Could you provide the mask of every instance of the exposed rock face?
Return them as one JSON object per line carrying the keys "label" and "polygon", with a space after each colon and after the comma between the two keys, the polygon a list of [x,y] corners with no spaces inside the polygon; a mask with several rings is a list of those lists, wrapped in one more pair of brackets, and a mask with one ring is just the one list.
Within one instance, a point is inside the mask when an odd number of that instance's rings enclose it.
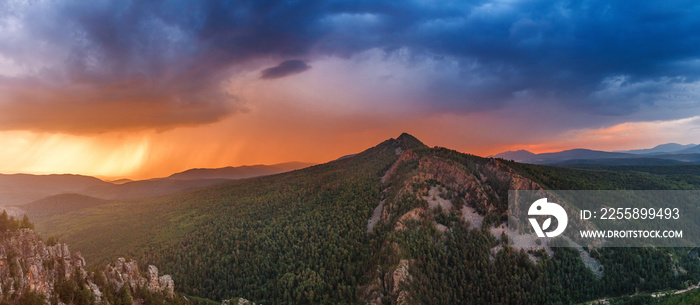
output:
{"label": "exposed rock face", "polygon": [[140,272],[137,262],[134,260],[127,261],[124,257],[117,259],[114,264],[106,265],[104,272],[105,276],[109,282],[113,284],[116,290],[120,290],[123,285],[127,284],[131,287],[145,287],[152,292],[162,292],[169,296],[174,295],[174,284],[170,275],[166,275],[158,277],[158,268],[150,264],[147,269],[146,277],[143,277]]}
{"label": "exposed rock face", "polygon": [[424,217],[426,213],[425,209],[421,208],[416,208],[401,216],[394,227],[395,232],[396,231],[401,231],[405,229],[405,227],[404,223],[405,223],[409,220],[419,220]]}
{"label": "exposed rock face", "polygon": [[[437,214],[455,212],[473,228],[480,229],[484,223],[484,217],[490,213],[497,213],[507,207],[507,190],[543,190],[536,182],[524,177],[511,168],[497,160],[476,157],[459,162],[449,156],[451,152],[443,148],[433,148],[430,153],[415,151],[411,149],[402,150],[394,164],[388,168],[381,180],[384,185],[380,219],[373,221],[391,225],[395,233],[412,229],[421,223],[430,222],[443,234],[449,234],[449,227],[437,222]],[[369,304],[406,304],[414,301],[408,288],[413,278],[410,273],[413,268],[419,268],[405,252],[397,245],[390,247],[392,265],[377,266],[374,279],[361,289],[363,299]],[[490,228],[498,239],[501,234],[494,228]]]}
{"label": "exposed rock face", "polygon": [[138,266],[136,261],[127,261],[123,258],[118,258],[113,265],[106,266],[104,272],[106,279],[114,286],[117,291],[121,289],[123,285],[127,284],[133,287],[140,287],[146,285],[146,279],[140,276]]}
{"label": "exposed rock face", "polygon": [[53,295],[55,283],[61,278],[69,279],[76,275],[80,276],[87,275],[84,270],[85,262],[78,252],[71,256],[67,245],[59,243],[52,246],[46,246],[32,230],[22,229],[16,232],[1,233],[0,242],[0,290],[4,296],[28,290],[34,291],[49,296]]}
{"label": "exposed rock face", "polygon": [[[503,208],[504,203],[507,198],[503,198],[503,190],[543,190],[537,183],[520,175],[514,170],[495,159],[485,159],[463,164],[438,155],[446,149],[440,148],[434,148],[435,155],[425,155],[421,156],[410,149],[403,152],[382,178],[383,183],[389,186],[385,193],[390,189],[395,196],[384,201],[381,218],[374,222],[397,220],[393,225],[396,231],[405,230],[405,222],[409,220],[418,220],[431,216],[430,211],[439,206],[446,212],[453,210],[462,214],[465,221],[469,221],[474,228],[481,228],[483,215]],[[398,215],[395,214],[397,202],[401,201],[401,197],[407,195],[412,196],[427,202],[427,207],[417,207]],[[398,170],[408,162],[417,162],[418,166],[410,175],[401,177],[397,176]],[[442,185],[440,188],[433,186],[421,189],[415,189],[415,185],[424,185],[429,181],[436,181]],[[440,230],[445,231],[444,226],[436,225]],[[441,196],[449,195],[449,200]],[[455,210],[459,207],[460,211]]]}
{"label": "exposed rock face", "polygon": [[147,275],[148,287],[152,289],[158,289],[160,288],[160,284],[158,280],[158,268],[152,265],[149,265],[147,269]]}
{"label": "exposed rock face", "polygon": [[164,292],[171,297],[174,293],[174,282],[171,276],[169,275],[164,275],[159,278],[160,289],[159,290]]}
{"label": "exposed rock face", "polygon": [[[57,289],[61,282],[72,281],[81,285],[78,289],[88,289],[97,304],[102,301],[104,287],[100,287],[94,282],[95,273],[87,274],[85,260],[78,252],[71,254],[67,245],[62,243],[48,246],[30,229],[22,229],[0,233],[0,300],[14,303],[12,296],[17,296],[30,291],[44,295],[47,305],[50,299],[59,297]],[[174,284],[172,278],[168,275],[158,277],[158,269],[154,266],[149,266],[146,278],[141,275],[136,261],[128,261],[120,257],[116,262],[104,268],[103,276],[116,292],[124,285],[128,283],[132,288],[145,287],[151,292],[160,292],[171,297],[174,292]]]}
{"label": "exposed rock face", "polygon": [[147,274],[148,286],[149,291],[162,291],[171,296],[174,292],[174,284],[171,275],[165,275],[158,277],[158,268],[152,265],[149,265]]}
{"label": "exposed rock face", "polygon": [[255,303],[243,298],[237,298],[239,299],[223,300],[222,305],[256,305],[256,303]]}
{"label": "exposed rock face", "polygon": [[405,259],[401,259],[398,268],[394,271],[392,275],[393,279],[393,292],[397,297],[396,304],[408,304],[408,300],[409,292],[404,290],[402,286],[409,283],[411,279],[411,276],[409,272],[409,261]]}

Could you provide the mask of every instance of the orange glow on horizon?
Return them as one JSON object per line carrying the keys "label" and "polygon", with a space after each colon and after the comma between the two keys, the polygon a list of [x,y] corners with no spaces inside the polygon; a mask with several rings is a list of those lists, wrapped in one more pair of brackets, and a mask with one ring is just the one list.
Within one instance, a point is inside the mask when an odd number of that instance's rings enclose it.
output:
{"label": "orange glow on horizon", "polygon": [[[625,123],[601,129],[567,131],[550,140],[532,144],[518,144],[491,142],[486,134],[479,138],[470,133],[469,120],[451,116],[437,116],[386,123],[365,119],[365,121],[339,116],[334,124],[325,129],[318,127],[328,123],[329,119],[300,114],[298,109],[273,108],[279,111],[262,111],[228,119],[216,124],[196,127],[180,128],[162,132],[148,131],[125,133],[112,133],[92,136],[37,133],[26,131],[0,132],[0,140],[5,147],[0,153],[3,166],[1,173],[32,173],[36,174],[65,173],[80,174],[113,179],[121,178],[138,179],[158,178],[192,168],[208,168],[260,164],[272,164],[294,161],[314,163],[324,163],[345,155],[359,152],[407,131],[429,146],[440,146],[480,156],[487,156],[509,150],[525,149],[534,153],[552,152],[575,148],[584,148],[602,150],[618,150],[651,147],[668,139],[685,144],[682,137],[674,138],[670,135],[679,134],[678,130],[687,130],[700,119],[696,118],[668,121]],[[375,127],[364,130],[353,130],[361,124]],[[248,127],[248,132],[237,132]]]}
{"label": "orange glow on horizon", "polygon": [[[348,75],[346,82],[320,84],[318,90],[308,90],[332,71],[323,71],[323,66],[317,63],[314,69],[289,79],[285,78],[273,81],[260,81],[258,71],[240,74],[229,82],[230,90],[237,93],[244,102],[248,111],[234,114],[214,123],[195,126],[182,126],[166,130],[127,130],[75,135],[42,132],[40,127],[34,131],[0,131],[0,173],[73,173],[108,178],[146,179],[162,177],[192,168],[211,168],[258,164],[271,164],[294,161],[314,163],[324,163],[348,154],[358,153],[407,131],[429,146],[439,146],[481,156],[487,156],[510,150],[526,149],[534,153],[550,152],[576,148],[611,150],[646,148],[669,142],[687,143],[700,137],[700,117],[678,120],[625,123],[593,129],[552,131],[520,126],[518,122],[496,111],[468,113],[435,113],[407,106],[396,108],[402,96],[380,96],[395,100],[388,104],[366,92],[355,91],[347,85],[356,81]],[[337,99],[329,99],[335,92],[346,92]]]}

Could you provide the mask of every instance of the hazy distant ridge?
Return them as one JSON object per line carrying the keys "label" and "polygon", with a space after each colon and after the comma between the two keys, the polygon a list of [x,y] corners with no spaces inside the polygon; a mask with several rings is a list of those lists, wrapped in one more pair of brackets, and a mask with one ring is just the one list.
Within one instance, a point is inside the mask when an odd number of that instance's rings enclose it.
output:
{"label": "hazy distant ridge", "polygon": [[131,199],[158,196],[225,183],[235,179],[241,179],[276,174],[303,168],[313,165],[309,163],[295,162],[290,162],[271,165],[258,165],[209,169],[193,169],[174,174],[166,178],[135,181],[125,179],[109,182],[104,181],[94,177],[68,174],[62,175],[0,174],[0,206],[19,206],[52,196],[64,194],[78,194],[103,199]]}
{"label": "hazy distant ridge", "polygon": [[586,149],[574,149],[557,152],[536,154],[525,150],[508,151],[491,156],[490,157],[500,158],[519,162],[536,164],[559,165],[595,164],[602,165],[683,165],[700,164],[700,145],[693,144],[683,145],[675,143],[667,143],[652,148],[610,152]]}
{"label": "hazy distant ridge", "polygon": [[697,147],[698,145],[694,144],[690,144],[684,145],[676,143],[669,143],[665,144],[658,145],[652,148],[646,149],[639,149],[623,151],[615,151],[618,152],[626,153],[641,154],[647,154],[666,153],[679,152],[683,150]]}
{"label": "hazy distant ridge", "polygon": [[289,162],[285,163],[282,163],[270,165],[247,165],[235,167],[230,166],[222,168],[202,168],[192,169],[170,175],[169,179],[185,180],[202,179],[239,179],[255,177],[280,173],[308,167],[314,165],[313,163],[293,162]]}

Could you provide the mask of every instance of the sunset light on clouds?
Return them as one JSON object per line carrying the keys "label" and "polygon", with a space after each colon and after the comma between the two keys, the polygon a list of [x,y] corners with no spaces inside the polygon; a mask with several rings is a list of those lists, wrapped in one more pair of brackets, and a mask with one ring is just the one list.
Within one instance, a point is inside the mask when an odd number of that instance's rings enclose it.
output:
{"label": "sunset light on clouds", "polygon": [[633,4],[600,2],[528,1],[432,2],[338,1],[316,2],[235,1],[10,1],[0,6],[0,173],[74,173],[103,177],[156,178],[191,168],[298,161],[320,163],[358,152],[407,131],[431,146],[442,146],[484,156],[517,149],[544,152],[581,147],[603,150],[644,148],[668,142],[697,143],[700,138],[700,51],[700,20],[696,17],[699,6],[674,7],[648,2]]}

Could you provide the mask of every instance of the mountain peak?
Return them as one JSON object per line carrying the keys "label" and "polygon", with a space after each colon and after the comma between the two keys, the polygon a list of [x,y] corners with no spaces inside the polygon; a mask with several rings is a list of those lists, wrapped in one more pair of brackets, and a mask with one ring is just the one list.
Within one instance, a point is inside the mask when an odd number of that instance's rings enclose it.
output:
{"label": "mountain peak", "polygon": [[501,158],[504,159],[517,161],[520,162],[528,160],[536,157],[536,154],[526,150],[520,149],[521,150],[512,151],[508,150],[510,151],[503,152],[489,157]]}
{"label": "mountain peak", "polygon": [[426,148],[429,146],[427,146],[419,140],[410,134],[403,132],[396,140],[402,145],[400,146],[404,149]]}
{"label": "mountain peak", "polygon": [[667,143],[665,144],[661,144],[649,149],[638,149],[623,151],[618,152],[623,152],[637,154],[653,154],[672,153],[679,152],[683,150],[690,149],[698,145],[693,144],[688,144],[684,145],[676,143]]}

